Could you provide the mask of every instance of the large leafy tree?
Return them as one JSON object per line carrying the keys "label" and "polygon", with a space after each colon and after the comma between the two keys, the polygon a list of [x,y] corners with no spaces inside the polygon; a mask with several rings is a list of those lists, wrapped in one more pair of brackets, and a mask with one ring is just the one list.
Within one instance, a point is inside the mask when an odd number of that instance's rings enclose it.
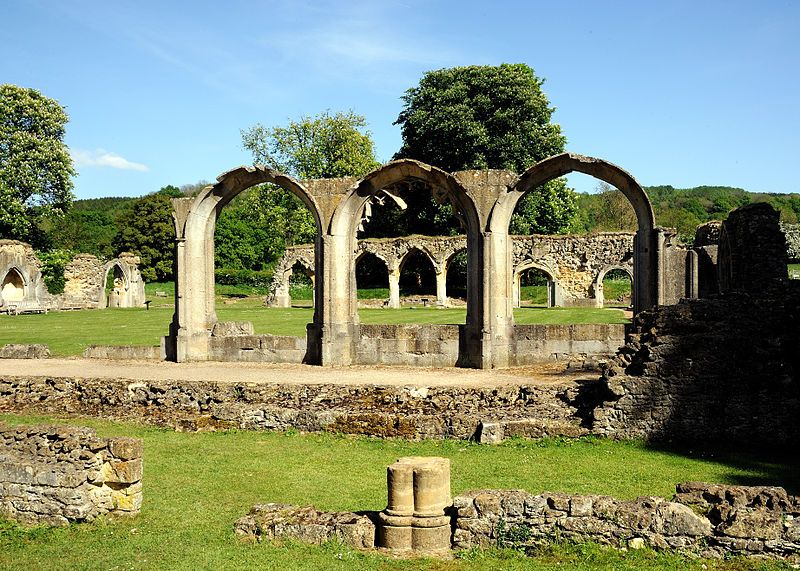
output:
{"label": "large leafy tree", "polygon": [[113,241],[115,252],[128,251],[137,254],[141,260],[139,268],[145,281],[161,281],[173,279],[173,269],[175,234],[173,219],[171,198],[184,196],[176,186],[165,186],[157,192],[143,197],[135,201],[129,210],[118,217],[118,232]]}
{"label": "large leafy tree", "polygon": [[38,220],[43,216],[60,214],[66,211],[74,198],[72,191],[73,185],[71,177],[76,174],[67,148],[64,142],[65,128],[68,117],[63,107],[56,101],[32,89],[6,84],[0,86],[0,236],[30,241],[35,232]]}
{"label": "large leafy tree", "polygon": [[[563,152],[566,141],[559,125],[550,122],[554,111],[541,87],[544,80],[537,77],[532,69],[524,64],[503,64],[499,66],[469,66],[437,70],[425,73],[417,87],[409,89],[403,97],[404,107],[395,124],[401,125],[403,144],[395,157],[416,159],[439,167],[449,172],[471,169],[505,169],[520,173],[546,157]],[[517,233],[543,232],[552,233],[566,232],[577,208],[574,194],[563,181],[553,181],[529,193],[523,200],[512,222],[511,231]]]}
{"label": "large leafy tree", "polygon": [[[242,131],[243,146],[251,152],[254,164],[262,164],[299,179],[332,178],[364,175],[379,165],[374,153],[374,144],[366,126],[365,118],[351,111],[332,113],[327,111],[315,116],[304,116],[283,126],[266,127],[260,124]],[[316,233],[316,225],[310,212],[297,198],[283,189],[270,185],[262,185],[248,192],[223,210],[218,221],[215,239],[218,267],[260,269],[270,264],[281,256],[286,246],[313,241]]]}

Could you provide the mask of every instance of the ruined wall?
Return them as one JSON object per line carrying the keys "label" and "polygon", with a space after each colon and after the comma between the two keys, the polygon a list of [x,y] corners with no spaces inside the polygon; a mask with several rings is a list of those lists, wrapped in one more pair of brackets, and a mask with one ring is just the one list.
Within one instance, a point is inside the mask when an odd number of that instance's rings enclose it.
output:
{"label": "ruined wall", "polygon": [[[129,307],[143,307],[145,302],[144,283],[138,267],[140,259],[132,253],[124,252],[117,258],[105,262],[90,254],[77,254],[65,268],[65,288],[60,300],[63,307],[84,308]],[[110,290],[106,292],[106,278],[111,274],[114,284]]]}
{"label": "ruined wall", "polygon": [[635,319],[633,332],[603,374],[608,399],[594,411],[593,432],[621,437],[736,442],[770,445],[793,442],[800,436],[800,363],[797,343],[800,338],[800,283],[786,278],[786,252],[776,213],[769,205],[755,204],[734,211],[723,225],[718,253],[720,285],[726,293],[641,312]]}
{"label": "ruined wall", "polygon": [[10,376],[0,378],[0,411],[35,412],[50,414],[80,414],[108,418],[129,419],[185,429],[209,427],[273,430],[325,431],[382,437],[467,439],[479,435],[481,424],[489,421],[502,427],[506,436],[578,436],[586,434],[586,395],[599,385],[588,372],[581,382],[558,379],[548,384],[481,387],[471,386],[419,386],[410,377],[408,386],[352,386],[333,384],[303,385],[272,383],[250,383],[171,381],[146,381],[125,379]]}
{"label": "ruined wall", "polygon": [[13,427],[0,423],[0,514],[25,524],[45,523],[55,525],[64,525],[70,522],[90,521],[103,514],[130,515],[138,513],[142,503],[142,440],[133,438],[98,438],[93,429],[72,427],[42,426],[27,426]]}
{"label": "ruined wall", "polygon": [[[52,305],[52,296],[48,293],[41,274],[41,264],[30,245],[21,241],[1,239],[0,244],[0,294],[0,308],[6,306],[15,301],[36,302],[48,307]],[[21,284],[15,279],[17,275],[21,278]]]}
{"label": "ruined wall", "polygon": [[[456,366],[461,354],[464,332],[461,325],[409,324],[362,324],[358,326],[360,334],[355,343],[355,365],[388,365],[446,367]],[[547,361],[609,357],[625,342],[624,331],[626,326],[619,324],[585,324],[563,325],[550,324],[546,325],[518,325],[514,327],[512,366],[524,366]],[[306,337],[252,334],[252,325],[247,322],[248,332],[225,333],[217,326],[209,341],[211,358],[220,361],[277,362],[302,363],[307,361],[307,341]]]}
{"label": "ruined wall", "polygon": [[647,546],[657,549],[670,549],[711,558],[719,558],[732,555],[786,557],[796,560],[800,554],[800,498],[788,495],[783,488],[730,486],[694,483],[676,485],[677,492],[670,502],[661,497],[644,497],[628,501],[597,495],[571,495],[560,493],[531,494],[520,490],[482,490],[465,493],[454,498],[454,547],[462,549],[496,546],[523,547],[545,544],[559,537],[579,542],[592,541],[620,548],[639,548]]}
{"label": "ruined wall", "polygon": [[[620,268],[633,275],[633,234],[620,232],[607,232],[594,234],[565,236],[547,235],[511,236],[515,288],[519,278],[519,272],[533,266],[548,272],[559,288],[558,305],[579,305],[602,306],[602,278],[609,269]],[[363,239],[358,241],[356,257],[369,252],[384,261],[389,272],[397,271],[406,256],[416,250],[423,252],[431,261],[435,273],[444,276],[453,255],[467,247],[466,236],[436,237],[413,235],[399,238]],[[314,245],[289,246],[277,265],[267,301],[268,305],[289,306],[288,280],[293,266],[298,262],[310,269],[314,267]]]}

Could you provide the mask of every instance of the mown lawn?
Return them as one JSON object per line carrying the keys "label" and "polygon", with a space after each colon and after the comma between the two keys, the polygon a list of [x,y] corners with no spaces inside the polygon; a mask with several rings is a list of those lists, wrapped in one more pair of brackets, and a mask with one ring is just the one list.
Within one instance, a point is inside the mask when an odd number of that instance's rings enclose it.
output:
{"label": "mown lawn", "polygon": [[[0,315],[0,345],[8,343],[43,343],[48,345],[55,356],[79,355],[89,344],[158,346],[161,337],[167,334],[173,311],[171,290],[159,290],[168,292],[168,298],[148,297],[152,302],[149,310],[142,308],[68,311],[14,316]],[[236,297],[232,293],[217,299],[217,317],[223,321],[251,321],[257,333],[304,336],[307,324],[313,320],[312,307],[272,308],[263,307],[263,297]],[[515,321],[519,324],[550,323],[563,324],[590,323],[627,323],[626,319],[620,310],[584,308],[552,308],[524,307],[515,310]],[[358,314],[362,322],[374,324],[413,323],[444,324],[464,324],[466,317],[466,308],[405,307],[401,309],[361,309]]]}
{"label": "mown lawn", "polygon": [[[670,497],[677,482],[691,480],[728,483],[797,484],[796,466],[741,454],[708,458],[651,449],[639,442],[618,442],[599,439],[526,441],[517,439],[492,447],[460,441],[411,442],[320,434],[307,435],[240,431],[188,434],[129,424],[83,419],[69,423],[94,426],[104,436],[127,435],[145,439],[144,503],[141,514],[134,519],[27,531],[8,523],[0,523],[0,568],[9,569],[428,569],[459,570],[498,569],[758,569],[741,561],[703,562],[646,550],[624,553],[594,546],[555,545],[529,560],[512,551],[470,552],[451,562],[392,560],[379,555],[358,553],[334,544],[318,547],[298,545],[238,544],[232,530],[233,522],[256,503],[272,501],[316,506],[326,510],[378,510],[386,506],[385,467],[403,455],[436,455],[451,458],[453,494],[475,488],[522,488],[532,492],[551,491],[611,494],[623,499],[652,494]],[[44,418],[0,415],[0,419],[12,423],[41,422]],[[759,568],[778,569],[785,567],[772,563]]]}

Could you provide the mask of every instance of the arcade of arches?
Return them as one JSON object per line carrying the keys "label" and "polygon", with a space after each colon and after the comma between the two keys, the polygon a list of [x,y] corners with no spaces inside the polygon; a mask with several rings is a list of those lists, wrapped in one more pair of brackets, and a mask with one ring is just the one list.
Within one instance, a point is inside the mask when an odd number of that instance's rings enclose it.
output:
{"label": "arcade of arches", "polygon": [[[214,293],[214,230],[219,211],[239,193],[261,182],[276,184],[298,197],[312,213],[318,230],[312,258],[304,261],[313,269],[315,297],[313,322],[308,325],[302,361],[322,365],[341,365],[403,362],[395,353],[402,352],[419,356],[446,348],[447,355],[457,354],[452,365],[482,368],[508,367],[525,362],[525,351],[546,337],[546,332],[514,324],[515,270],[518,265],[517,244],[526,241],[511,238],[507,230],[518,200],[544,183],[573,171],[587,174],[617,187],[631,203],[638,222],[629,263],[633,274],[632,302],[635,312],[696,295],[690,252],[677,246],[672,232],[655,226],[652,207],[643,189],[626,171],[606,161],[565,152],[541,161],[521,175],[502,170],[446,172],[414,160],[401,160],[384,165],[361,179],[349,178],[299,181],[265,167],[241,167],[221,175],[215,185],[207,187],[197,197],[173,199],[176,230],[176,281],[175,314],[163,347],[166,357],[179,361],[206,360],[219,354],[219,344],[239,348],[234,354],[251,360],[255,348],[268,356],[277,354],[264,348],[281,343],[273,339],[249,337],[240,341],[217,338],[211,332],[237,328],[217,327]],[[357,241],[357,232],[369,203],[384,190],[404,182],[419,182],[450,202],[462,222],[466,233],[458,247],[467,251],[467,323],[456,326],[414,326],[413,330],[398,331],[398,326],[365,326],[358,321],[355,262],[368,241]],[[442,256],[431,255],[437,275],[446,272],[447,252],[457,245],[442,245]],[[389,270],[391,288],[403,258],[384,259]],[[576,349],[576,338],[565,340],[570,350],[591,353],[589,346]],[[447,359],[414,359],[405,362],[443,364]],[[384,342],[389,335],[394,340],[390,350]],[[616,344],[619,336],[604,334]]]}

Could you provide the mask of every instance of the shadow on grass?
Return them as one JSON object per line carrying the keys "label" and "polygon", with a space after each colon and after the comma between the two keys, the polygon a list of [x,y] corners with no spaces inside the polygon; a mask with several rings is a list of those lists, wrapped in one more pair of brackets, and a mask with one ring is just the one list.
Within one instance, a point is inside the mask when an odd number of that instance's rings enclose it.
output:
{"label": "shadow on grass", "polygon": [[728,483],[735,485],[750,486],[774,486],[783,487],[791,495],[800,495],[800,459],[795,451],[786,447],[753,447],[745,448],[740,446],[732,447],[690,445],[686,443],[656,443],[647,444],[647,449],[658,452],[713,462],[721,466],[730,468],[731,472],[727,477]]}

